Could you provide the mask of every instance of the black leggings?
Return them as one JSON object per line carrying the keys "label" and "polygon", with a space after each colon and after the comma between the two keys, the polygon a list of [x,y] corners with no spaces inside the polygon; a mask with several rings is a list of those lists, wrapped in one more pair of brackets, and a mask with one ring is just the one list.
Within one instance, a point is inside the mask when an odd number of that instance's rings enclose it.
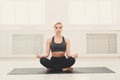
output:
{"label": "black leggings", "polygon": [[62,57],[51,57],[51,59],[50,60],[44,57],[40,58],[40,63],[47,68],[49,68],[55,70],[62,70],[63,68],[67,68],[72,66],[75,62],[75,59],[71,57],[67,58],[64,56]]}

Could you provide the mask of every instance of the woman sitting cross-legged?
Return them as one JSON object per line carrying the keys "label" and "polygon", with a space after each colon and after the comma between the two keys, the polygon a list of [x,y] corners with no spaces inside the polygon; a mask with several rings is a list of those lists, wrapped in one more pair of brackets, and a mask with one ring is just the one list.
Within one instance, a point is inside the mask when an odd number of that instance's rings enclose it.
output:
{"label": "woman sitting cross-legged", "polygon": [[[47,40],[46,47],[46,53],[44,54],[39,54],[35,55],[38,57],[36,58],[40,58],[40,63],[45,67],[49,70],[48,71],[52,70],[61,71],[71,71],[74,69],[70,67],[75,63],[75,58],[79,57],[78,56],[78,54],[70,54],[70,43],[68,39],[67,39],[61,34],[63,26],[62,23],[59,22],[54,25],[55,35],[51,38]],[[46,58],[49,56],[50,52],[50,50],[52,55],[50,59]]]}

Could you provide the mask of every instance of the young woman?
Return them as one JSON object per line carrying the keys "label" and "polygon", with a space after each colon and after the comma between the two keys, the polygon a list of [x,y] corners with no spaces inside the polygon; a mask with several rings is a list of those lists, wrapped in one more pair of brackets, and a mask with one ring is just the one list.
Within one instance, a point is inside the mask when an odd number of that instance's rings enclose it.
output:
{"label": "young woman", "polygon": [[[64,71],[71,71],[74,69],[70,67],[75,63],[75,58],[79,57],[78,56],[78,54],[70,54],[70,43],[68,39],[64,38],[65,37],[61,34],[63,27],[63,26],[61,22],[59,22],[57,23],[54,25],[55,35],[51,38],[47,40],[46,47],[46,53],[44,54],[39,54],[35,55],[38,57],[36,58],[40,58],[40,63],[45,67],[49,70],[47,71],[51,70]],[[51,51],[52,57],[51,56],[50,60],[46,58],[49,56],[49,55]]]}

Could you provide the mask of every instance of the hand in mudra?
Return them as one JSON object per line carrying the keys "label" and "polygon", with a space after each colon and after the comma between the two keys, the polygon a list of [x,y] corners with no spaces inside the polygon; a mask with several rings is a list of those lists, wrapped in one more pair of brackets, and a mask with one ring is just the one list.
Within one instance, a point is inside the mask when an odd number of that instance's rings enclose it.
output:
{"label": "hand in mudra", "polygon": [[39,54],[36,54],[37,59],[38,58],[39,58],[43,57]]}
{"label": "hand in mudra", "polygon": [[72,54],[73,59],[74,58],[78,58],[78,54],[76,53],[74,54]]}

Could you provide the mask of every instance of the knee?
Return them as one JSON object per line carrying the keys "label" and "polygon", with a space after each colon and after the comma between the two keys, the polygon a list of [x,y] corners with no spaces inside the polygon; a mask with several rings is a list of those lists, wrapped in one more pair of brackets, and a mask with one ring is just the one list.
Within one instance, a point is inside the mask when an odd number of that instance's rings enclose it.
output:
{"label": "knee", "polygon": [[73,64],[75,63],[75,58],[71,57],[69,57],[70,62]]}
{"label": "knee", "polygon": [[41,58],[40,59],[40,63],[42,64],[46,63],[47,59],[48,58],[43,57]]}

